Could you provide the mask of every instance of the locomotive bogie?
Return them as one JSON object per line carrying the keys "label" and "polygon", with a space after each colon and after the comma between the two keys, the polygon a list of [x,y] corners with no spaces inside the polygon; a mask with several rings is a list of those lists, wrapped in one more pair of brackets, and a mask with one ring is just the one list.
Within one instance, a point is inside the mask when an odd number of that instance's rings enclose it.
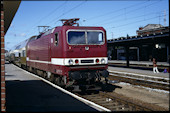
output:
{"label": "locomotive bogie", "polygon": [[108,77],[108,72],[105,70],[100,70],[102,71],[96,70],[87,70],[83,71],[70,71],[69,74],[69,78],[72,80],[79,81],[80,80],[89,81],[97,79],[99,80],[100,76],[107,77]]}

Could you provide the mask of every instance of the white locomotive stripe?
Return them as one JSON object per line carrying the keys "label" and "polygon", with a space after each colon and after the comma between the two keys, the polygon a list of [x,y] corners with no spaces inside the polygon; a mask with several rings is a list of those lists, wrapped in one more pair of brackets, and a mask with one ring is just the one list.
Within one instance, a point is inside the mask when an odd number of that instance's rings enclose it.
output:
{"label": "white locomotive stripe", "polygon": [[64,65],[64,58],[51,58],[51,64],[58,65]]}
{"label": "white locomotive stripe", "polygon": [[[73,60],[73,64],[71,65],[90,65],[101,64],[101,59],[104,59],[105,61],[105,63],[102,63],[104,64],[108,64],[108,58],[106,57],[96,57],[94,58],[51,58],[51,64],[60,65],[70,65],[69,62],[69,60]],[[92,60],[95,62],[91,63],[81,63],[81,60]],[[98,59],[99,59],[100,62],[98,63],[97,64],[95,60]],[[75,63],[75,60],[78,60],[80,62],[77,64]]]}
{"label": "white locomotive stripe", "polygon": [[45,82],[49,84],[55,88],[56,88],[65,93],[75,98],[76,99],[77,99],[82,102],[90,106],[99,111],[105,111],[110,112],[112,111],[108,109],[95,103],[85,99],[74,94],[56,85],[43,78],[38,76],[34,74],[24,70],[16,66],[17,68],[35,77],[40,79]]}
{"label": "white locomotive stripe", "polygon": [[44,63],[48,64],[52,62],[45,61],[35,60],[27,60],[27,61],[40,63]]}
{"label": "white locomotive stripe", "polygon": [[[68,65],[66,66],[70,65],[69,62],[69,60],[73,60],[73,64],[71,65],[90,65],[101,64],[101,59],[104,59],[105,61],[105,63],[102,63],[104,64],[108,64],[108,58],[106,57],[102,57],[88,58],[51,58],[51,62],[47,61],[34,60],[30,60],[27,56],[27,61],[33,62],[44,63],[58,65],[64,65],[62,66]],[[91,63],[81,63],[81,60],[92,60],[95,62]],[[80,62],[77,64],[75,63],[75,60],[78,60]],[[100,62],[98,63],[96,63],[96,59],[99,59]]]}

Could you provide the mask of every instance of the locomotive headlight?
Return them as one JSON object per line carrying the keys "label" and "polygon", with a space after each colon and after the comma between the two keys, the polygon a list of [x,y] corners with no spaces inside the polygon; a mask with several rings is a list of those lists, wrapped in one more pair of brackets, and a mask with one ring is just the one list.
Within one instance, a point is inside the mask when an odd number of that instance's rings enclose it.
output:
{"label": "locomotive headlight", "polygon": [[73,65],[73,60],[69,59],[71,60],[68,61],[69,65]]}
{"label": "locomotive headlight", "polygon": [[104,64],[105,64],[105,59],[101,59],[101,63]]}

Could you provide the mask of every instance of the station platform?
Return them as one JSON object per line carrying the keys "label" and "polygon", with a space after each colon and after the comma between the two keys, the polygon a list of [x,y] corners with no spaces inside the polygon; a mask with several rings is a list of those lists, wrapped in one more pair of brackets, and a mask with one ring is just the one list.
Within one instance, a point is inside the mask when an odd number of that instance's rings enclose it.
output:
{"label": "station platform", "polygon": [[166,73],[162,72],[159,70],[161,72],[157,73],[153,73],[153,71],[148,70],[136,69],[123,67],[109,66],[108,65],[108,70],[113,71],[123,72],[126,73],[131,73],[135,74],[146,75],[156,77],[161,77],[169,79],[169,73]]}
{"label": "station platform", "polygon": [[6,111],[9,112],[58,112],[67,111],[71,112],[76,111],[82,112],[83,111],[97,111],[97,110],[80,101],[65,93],[55,88],[39,79],[24,71],[23,71],[17,67],[15,65],[6,63],[5,66],[5,71],[6,91]]}
{"label": "station platform", "polygon": [[[140,69],[147,70],[151,70],[152,72],[153,66],[153,62],[151,61],[129,61],[129,64],[130,68]],[[126,67],[126,65],[127,61],[125,60],[110,60],[109,59],[108,64],[111,66]],[[170,64],[167,62],[157,62],[158,69],[161,71],[164,71],[162,70],[167,69],[168,70],[170,66]]]}

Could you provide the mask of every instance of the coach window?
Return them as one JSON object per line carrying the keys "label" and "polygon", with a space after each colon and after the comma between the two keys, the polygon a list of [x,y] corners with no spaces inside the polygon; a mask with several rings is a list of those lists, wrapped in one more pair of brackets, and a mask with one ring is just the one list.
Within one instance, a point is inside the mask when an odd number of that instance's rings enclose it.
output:
{"label": "coach window", "polygon": [[19,57],[21,57],[21,53],[19,51]]}
{"label": "coach window", "polygon": [[55,44],[57,47],[58,43],[58,33],[56,33],[55,36]]}
{"label": "coach window", "polygon": [[22,52],[22,57],[26,57],[26,54],[24,49]]}

